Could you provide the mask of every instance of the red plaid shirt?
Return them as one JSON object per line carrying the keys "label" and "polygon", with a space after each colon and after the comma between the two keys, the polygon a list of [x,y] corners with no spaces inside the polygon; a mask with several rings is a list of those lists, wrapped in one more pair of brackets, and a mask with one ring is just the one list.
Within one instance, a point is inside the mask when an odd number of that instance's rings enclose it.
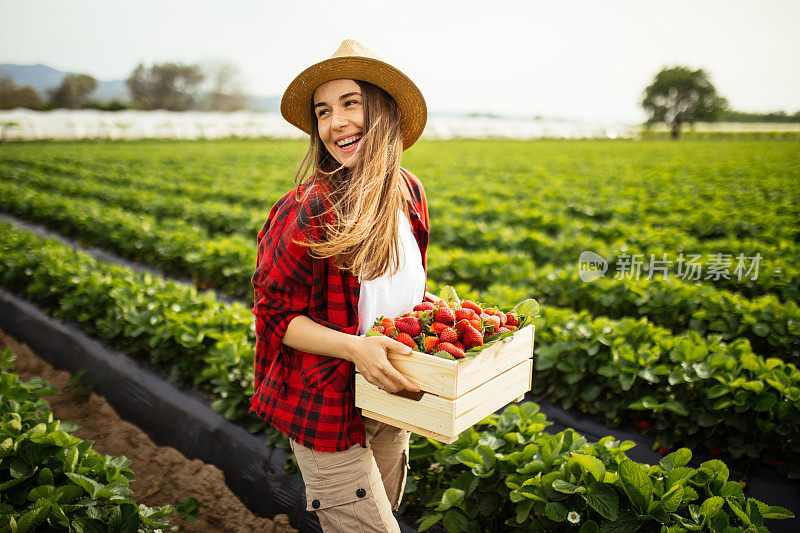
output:
{"label": "red plaid shirt", "polygon": [[[333,259],[312,259],[306,247],[291,241],[308,242],[307,236],[320,237],[322,229],[310,217],[323,212],[327,204],[316,189],[306,200],[296,201],[294,188],[272,207],[268,219],[258,235],[257,267],[252,277],[255,299],[252,311],[256,318],[255,393],[251,400],[250,411],[258,414],[269,423],[305,446],[321,451],[343,451],[357,443],[366,446],[364,424],[354,398],[354,365],[345,359],[323,356],[294,349],[281,343],[289,323],[295,316],[304,315],[329,328],[355,335],[359,328],[358,305],[360,284],[355,276],[342,271],[334,265]],[[427,202],[422,184],[416,176],[403,169],[401,173],[412,201],[407,200],[412,230],[420,249],[424,268],[427,269],[426,257],[429,229]],[[316,184],[311,180],[302,186],[301,193]]]}

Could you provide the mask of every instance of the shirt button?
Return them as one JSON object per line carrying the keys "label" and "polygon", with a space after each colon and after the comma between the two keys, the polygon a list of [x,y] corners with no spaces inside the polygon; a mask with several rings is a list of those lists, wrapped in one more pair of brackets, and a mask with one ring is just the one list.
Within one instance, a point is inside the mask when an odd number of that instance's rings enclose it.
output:
{"label": "shirt button", "polygon": [[356,492],[357,497],[362,498],[366,495],[366,491],[362,488],[358,488]]}
{"label": "shirt button", "polygon": [[312,503],[312,507],[315,509],[318,509],[320,506],[320,502],[318,499],[314,499]]}

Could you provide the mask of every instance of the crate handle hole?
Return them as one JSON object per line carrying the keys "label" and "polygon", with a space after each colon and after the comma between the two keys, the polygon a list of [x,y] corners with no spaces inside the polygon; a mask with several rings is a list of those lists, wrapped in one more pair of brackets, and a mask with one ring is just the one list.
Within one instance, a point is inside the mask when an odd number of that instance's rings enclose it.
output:
{"label": "crate handle hole", "polygon": [[393,393],[388,393],[398,396],[409,399],[415,401],[420,401],[425,394],[425,391],[419,391],[417,392],[405,390],[401,390],[401,391]]}

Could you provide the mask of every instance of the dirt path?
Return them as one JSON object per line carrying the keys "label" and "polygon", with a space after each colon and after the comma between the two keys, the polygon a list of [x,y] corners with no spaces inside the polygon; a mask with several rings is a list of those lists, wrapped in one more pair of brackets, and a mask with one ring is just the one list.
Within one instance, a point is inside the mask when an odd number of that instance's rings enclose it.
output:
{"label": "dirt path", "polygon": [[[126,456],[132,463],[131,467],[137,478],[131,485],[135,501],[151,506],[159,506],[193,497],[199,501],[199,520],[183,524],[177,514],[170,517],[172,524],[183,525],[188,532],[231,532],[288,533],[298,531],[290,526],[287,515],[276,515],[274,521],[254,515],[226,486],[222,472],[214,466],[198,460],[189,460],[172,447],[158,446],[139,428],[121,419],[103,397],[91,392],[85,402],[76,394],[70,391],[46,398],[58,419],[74,422],[81,427],[74,434],[83,439],[96,441],[93,448],[102,454]],[[32,352],[27,345],[19,342],[0,329],[0,349],[8,347],[17,357],[14,371],[25,379],[35,376],[41,376],[57,389],[63,390],[71,376],[68,372],[56,369]]]}

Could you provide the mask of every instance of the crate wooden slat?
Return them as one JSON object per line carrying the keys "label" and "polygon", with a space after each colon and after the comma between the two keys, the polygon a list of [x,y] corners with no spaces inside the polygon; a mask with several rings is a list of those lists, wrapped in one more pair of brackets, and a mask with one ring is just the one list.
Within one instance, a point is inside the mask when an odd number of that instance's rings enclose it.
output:
{"label": "crate wooden slat", "polygon": [[519,400],[531,387],[533,364],[532,360],[534,329],[532,325],[518,331],[506,342],[500,342],[482,351],[473,359],[454,361],[415,351],[410,355],[391,354],[389,358],[395,368],[418,385],[423,392],[414,394],[405,392],[394,394],[379,389],[370,383],[360,374],[356,372],[355,391],[356,407],[361,408],[362,415],[449,444],[458,438],[458,434],[509,403]]}
{"label": "crate wooden slat", "polygon": [[362,408],[362,415],[398,427],[448,443],[455,441],[460,433],[530,390],[531,384],[532,359],[528,359],[485,382],[471,391],[454,400],[445,399],[431,393],[424,393],[418,401],[381,390],[368,382],[360,374],[356,374],[356,406]]}
{"label": "crate wooden slat", "polygon": [[458,361],[446,359],[414,350],[411,355],[391,354],[387,358],[395,368],[419,386],[421,390],[434,393],[444,398],[453,399],[473,389],[488,379],[497,375],[525,360],[532,357],[535,328],[531,324],[515,333],[507,342],[501,341],[482,351],[475,358]]}

